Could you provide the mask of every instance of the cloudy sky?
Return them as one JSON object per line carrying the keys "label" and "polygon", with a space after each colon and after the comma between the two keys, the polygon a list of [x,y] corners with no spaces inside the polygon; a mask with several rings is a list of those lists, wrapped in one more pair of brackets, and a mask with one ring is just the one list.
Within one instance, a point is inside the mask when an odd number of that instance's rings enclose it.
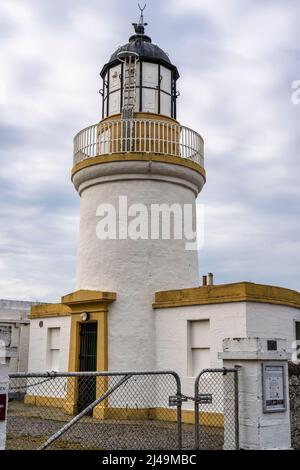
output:
{"label": "cloudy sky", "polygon": [[[180,71],[178,114],[179,121],[201,133],[205,140],[207,183],[197,202],[205,206],[205,241],[200,254],[201,272],[214,271],[217,282],[231,282],[243,280],[279,285],[300,290],[300,208],[300,154],[300,105],[291,104],[292,82],[300,78],[300,12],[298,0],[149,0],[145,16],[149,24],[147,31],[155,42],[167,52]],[[126,42],[132,31],[131,22],[138,19],[137,0],[0,0],[0,221],[0,298],[53,301],[74,290],[78,228],[79,198],[70,182],[70,171],[72,164],[72,139],[76,132],[100,119],[99,71],[116,47]]]}

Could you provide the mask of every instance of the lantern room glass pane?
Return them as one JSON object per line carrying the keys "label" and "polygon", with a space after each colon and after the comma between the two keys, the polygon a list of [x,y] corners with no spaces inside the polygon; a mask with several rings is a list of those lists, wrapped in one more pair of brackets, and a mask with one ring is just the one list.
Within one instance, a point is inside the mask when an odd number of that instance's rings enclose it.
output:
{"label": "lantern room glass pane", "polygon": [[116,92],[111,93],[108,98],[109,98],[109,115],[116,114],[120,113],[120,91],[116,91]]}
{"label": "lantern room glass pane", "polygon": [[106,84],[107,84],[108,74],[106,73],[104,77],[103,86],[104,99],[105,97],[106,99],[107,93],[107,89],[108,91]]}
{"label": "lantern room glass pane", "polygon": [[140,84],[140,62],[137,62],[136,65],[136,85],[139,86]]}
{"label": "lantern room glass pane", "polygon": [[163,92],[161,92],[160,105],[160,114],[168,116],[172,117],[171,116],[172,111],[171,102],[171,96]]}
{"label": "lantern room glass pane", "polygon": [[136,99],[135,108],[135,112],[139,112],[140,108],[140,89],[138,88],[136,88]]}
{"label": "lantern room glass pane", "polygon": [[160,76],[161,80],[160,85],[161,90],[165,91],[170,94],[171,94],[171,71],[165,67],[161,66],[160,71]]}
{"label": "lantern room glass pane", "polygon": [[111,92],[120,88],[121,82],[120,78],[121,70],[121,64],[111,68],[109,72],[109,91]]}
{"label": "lantern room glass pane", "polygon": [[158,64],[143,62],[142,68],[143,72],[143,86],[146,87],[151,87],[156,88],[158,85]]}
{"label": "lantern room glass pane", "polygon": [[143,88],[143,112],[159,113],[158,112],[158,90]]}

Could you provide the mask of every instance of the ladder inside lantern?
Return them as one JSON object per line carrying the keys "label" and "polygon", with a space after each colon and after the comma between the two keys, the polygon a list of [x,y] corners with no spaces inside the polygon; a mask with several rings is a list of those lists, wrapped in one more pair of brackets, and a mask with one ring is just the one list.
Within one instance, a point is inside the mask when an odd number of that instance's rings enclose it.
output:
{"label": "ladder inside lantern", "polygon": [[123,95],[122,118],[122,135],[121,139],[122,151],[133,151],[134,149],[133,135],[134,129],[134,122],[133,120],[136,101],[137,63],[139,59],[138,55],[126,54],[123,60]]}
{"label": "ladder inside lantern", "polygon": [[129,55],[125,57],[124,64],[123,94],[122,119],[132,119],[136,103],[136,91],[137,71],[137,67],[138,57],[134,55]]}

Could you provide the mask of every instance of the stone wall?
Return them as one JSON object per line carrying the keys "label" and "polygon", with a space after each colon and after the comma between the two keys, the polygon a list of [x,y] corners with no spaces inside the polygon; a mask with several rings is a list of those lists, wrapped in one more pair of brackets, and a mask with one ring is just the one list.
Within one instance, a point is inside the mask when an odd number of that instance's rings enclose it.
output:
{"label": "stone wall", "polygon": [[296,365],[292,363],[289,363],[289,387],[290,403],[291,419],[292,441],[292,447],[295,449],[300,450],[300,364]]}

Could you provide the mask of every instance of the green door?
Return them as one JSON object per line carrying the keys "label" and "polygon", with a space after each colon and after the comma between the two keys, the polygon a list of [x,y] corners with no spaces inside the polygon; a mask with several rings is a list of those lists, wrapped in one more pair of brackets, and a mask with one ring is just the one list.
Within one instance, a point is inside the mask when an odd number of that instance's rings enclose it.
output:
{"label": "green door", "polygon": [[[81,323],[80,328],[80,342],[79,365],[79,371],[84,372],[97,371],[97,322],[91,323]],[[78,412],[80,412],[96,399],[96,377],[80,377],[78,383]]]}

